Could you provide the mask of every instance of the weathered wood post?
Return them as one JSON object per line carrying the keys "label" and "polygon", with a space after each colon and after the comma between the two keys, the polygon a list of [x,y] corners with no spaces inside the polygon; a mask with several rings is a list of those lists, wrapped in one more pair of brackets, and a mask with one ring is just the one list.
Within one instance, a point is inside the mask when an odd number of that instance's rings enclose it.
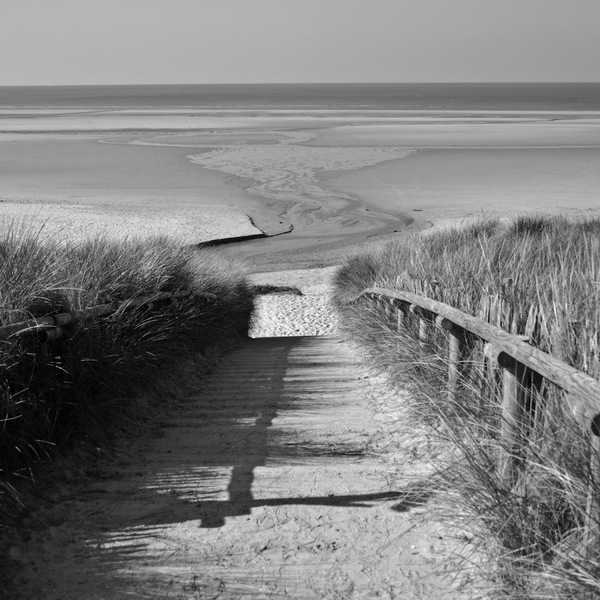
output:
{"label": "weathered wood post", "polygon": [[393,299],[392,302],[397,311],[397,330],[400,331],[408,327],[407,313],[407,309],[406,304],[397,299]]}
{"label": "weathered wood post", "polygon": [[394,305],[392,300],[388,298],[387,298],[383,300],[384,302],[384,309],[385,313],[389,320],[393,320],[395,316],[394,309],[395,311]]}
{"label": "weathered wood post", "polygon": [[386,304],[385,300],[379,295],[377,294],[372,297],[377,308],[384,311],[386,310]]}
{"label": "weathered wood post", "polygon": [[421,347],[423,348],[428,339],[428,324],[426,319],[424,318],[422,309],[418,306],[412,303],[409,308],[409,312],[418,318],[418,337]]}
{"label": "weathered wood post", "polygon": [[506,452],[499,466],[500,475],[504,482],[510,487],[515,483],[517,474],[517,467],[522,455],[524,415],[525,411],[526,397],[524,383],[525,368],[522,364],[511,359],[502,353],[499,358],[499,363],[503,368],[503,390],[502,419],[500,436]]}
{"label": "weathered wood post", "polygon": [[597,415],[592,422],[592,431],[591,446],[588,496],[586,508],[586,517],[584,535],[584,550],[586,558],[591,559],[596,559],[600,553],[600,505],[598,501],[600,494],[600,415]]}
{"label": "weathered wood post", "polygon": [[[518,465],[521,459],[526,415],[527,394],[526,381],[527,370],[524,365],[498,349],[492,344],[485,344],[484,354],[489,358],[496,361],[503,370],[502,375],[502,384],[503,394],[501,410],[500,442],[503,448],[499,461],[498,470],[500,477],[507,487],[512,487],[516,481]],[[517,336],[524,340],[526,336]]]}
{"label": "weathered wood post", "polygon": [[427,342],[428,336],[428,324],[424,317],[423,316],[419,316],[419,340],[424,343]]}
{"label": "weathered wood post", "polygon": [[448,345],[448,400],[451,402],[455,400],[460,376],[460,363],[462,348],[464,330],[446,318],[439,316],[436,319],[436,325],[449,333]]}

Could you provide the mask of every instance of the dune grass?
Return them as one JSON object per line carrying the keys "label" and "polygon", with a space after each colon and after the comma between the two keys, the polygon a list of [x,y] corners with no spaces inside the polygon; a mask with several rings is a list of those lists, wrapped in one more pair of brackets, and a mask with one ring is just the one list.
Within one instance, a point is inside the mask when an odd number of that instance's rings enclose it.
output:
{"label": "dune grass", "polygon": [[[452,403],[446,393],[445,334],[432,328],[428,343],[419,343],[413,327],[398,329],[396,320],[370,299],[348,306],[348,302],[366,287],[376,286],[420,293],[490,321],[512,333],[529,335],[530,343],[597,379],[600,375],[599,349],[600,221],[554,217],[521,217],[508,224],[491,218],[460,227],[409,238],[350,258],[337,274],[334,296],[345,332],[361,344],[374,368],[385,371],[395,385],[411,389],[414,422],[431,428],[441,448],[440,471],[453,507],[448,516],[457,523],[461,521],[474,533],[473,553],[488,560],[477,559],[487,579],[488,593],[511,598],[590,598],[600,596],[600,566],[597,554],[584,552],[583,526],[590,480],[590,433],[581,429],[565,411],[564,395],[550,384],[540,388],[531,428],[521,459],[520,476],[515,486],[509,489],[498,473],[498,458],[504,450],[500,440],[500,405],[499,370],[484,361],[482,343],[470,342],[463,358],[463,379],[459,394]],[[600,502],[600,486],[592,486],[594,503]]]}
{"label": "dune grass", "polygon": [[40,345],[28,334],[0,344],[0,529],[9,522],[22,502],[13,484],[21,478],[31,478],[37,463],[79,447],[102,448],[140,431],[149,412],[161,410],[184,385],[193,356],[196,374],[214,361],[220,352],[246,335],[253,305],[253,294],[241,265],[221,257],[216,251],[184,248],[162,239],[117,243],[100,238],[78,243],[44,240],[30,224],[10,222],[0,234],[0,325],[146,295],[190,289],[194,295],[175,301],[146,305],[102,318],[88,318],[70,327],[67,337]]}

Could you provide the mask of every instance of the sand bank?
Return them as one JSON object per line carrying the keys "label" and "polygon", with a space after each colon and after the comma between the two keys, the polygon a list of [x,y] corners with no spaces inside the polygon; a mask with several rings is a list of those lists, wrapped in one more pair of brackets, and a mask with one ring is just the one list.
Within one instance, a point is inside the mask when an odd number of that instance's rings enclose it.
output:
{"label": "sand bank", "polygon": [[553,116],[548,118],[483,116],[476,118],[472,117],[408,118],[404,118],[384,123],[356,123],[333,126],[321,132],[307,144],[331,147],[359,146],[429,148],[503,148],[582,147],[598,147],[600,143],[600,119],[579,117],[575,118],[560,118]]}
{"label": "sand bank", "polygon": [[[7,215],[34,211],[51,226],[79,233],[105,228],[118,236],[139,232],[175,235],[189,243],[257,233],[249,219],[262,231],[277,233],[293,228],[291,233],[270,239],[235,244],[228,252],[246,258],[254,270],[337,264],[349,251],[441,222],[491,212],[504,216],[524,211],[554,213],[598,210],[600,181],[600,115],[571,113],[448,113],[412,114],[337,112],[308,113],[245,111],[216,113],[125,111],[97,114],[68,111],[61,115],[41,112],[37,115],[0,115],[0,155],[3,173],[0,182],[0,210]],[[83,127],[89,118],[93,127]]]}
{"label": "sand bank", "polygon": [[[144,110],[99,110],[77,111],[35,110],[17,111],[11,110],[0,110],[0,134],[26,133],[30,134],[53,133],[96,133],[129,131],[134,132],[145,132],[166,131],[183,132],[221,130],[270,130],[275,120],[277,127],[287,129],[324,125],[343,124],[349,120],[343,111],[329,111],[251,110],[208,110],[196,111],[192,109]],[[371,122],[375,118],[386,122],[389,116],[378,114],[359,117],[359,121]]]}

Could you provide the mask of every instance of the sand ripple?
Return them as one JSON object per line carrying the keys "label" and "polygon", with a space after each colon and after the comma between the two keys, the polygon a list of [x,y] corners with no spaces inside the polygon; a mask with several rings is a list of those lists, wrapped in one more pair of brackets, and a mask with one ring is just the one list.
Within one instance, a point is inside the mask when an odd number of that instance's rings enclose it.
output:
{"label": "sand ripple", "polygon": [[308,198],[315,199],[333,198],[341,195],[322,188],[317,174],[326,171],[348,171],[374,165],[386,161],[405,157],[412,150],[407,148],[357,147],[335,148],[297,145],[297,140],[287,141],[276,145],[248,145],[223,147],[210,152],[189,156],[190,160],[194,163],[253,181],[247,189],[260,197],[276,200],[297,201]]}

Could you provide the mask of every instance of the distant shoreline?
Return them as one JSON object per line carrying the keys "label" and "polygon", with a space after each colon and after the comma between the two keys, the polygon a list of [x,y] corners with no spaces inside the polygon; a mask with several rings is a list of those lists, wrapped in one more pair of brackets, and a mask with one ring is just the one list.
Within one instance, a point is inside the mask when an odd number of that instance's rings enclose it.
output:
{"label": "distant shoreline", "polygon": [[600,82],[552,82],[530,83],[516,82],[494,83],[452,83],[442,82],[414,83],[370,83],[198,84],[51,86],[0,86],[0,108],[29,106],[48,107],[90,107],[102,109],[152,107],[219,109],[228,108],[259,110],[290,108],[305,111],[317,108],[339,110],[394,109],[398,110],[417,109],[426,111],[443,110],[576,110],[599,110]]}

